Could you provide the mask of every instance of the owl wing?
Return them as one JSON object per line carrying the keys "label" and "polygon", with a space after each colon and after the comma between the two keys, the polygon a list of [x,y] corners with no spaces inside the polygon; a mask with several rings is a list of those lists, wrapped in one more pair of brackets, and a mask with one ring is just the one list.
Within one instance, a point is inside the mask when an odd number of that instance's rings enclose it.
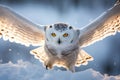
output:
{"label": "owl wing", "polygon": [[43,45],[42,47],[40,47],[30,51],[31,54],[34,55],[35,58],[38,59],[39,59],[39,61],[44,63],[45,62],[48,60],[48,56],[45,52]]}
{"label": "owl wing", "polygon": [[114,5],[115,6],[105,12],[99,17],[94,21],[87,26],[81,30],[81,32],[79,42],[81,47],[85,47],[91,44],[96,42],[97,41],[101,40],[108,36],[113,35],[117,34],[116,33],[116,32],[120,32],[120,2],[118,2],[118,3]]}
{"label": "owl wing", "polygon": [[78,55],[75,65],[76,66],[78,67],[82,65],[87,65],[89,61],[91,61],[95,59],[85,51],[82,49],[80,49],[80,53],[79,51]]}
{"label": "owl wing", "polygon": [[9,40],[9,41],[23,44],[27,46],[30,45],[39,45],[43,42],[44,38],[44,31],[43,27],[38,27],[38,25],[36,25],[29,21],[25,19],[21,16],[12,11],[8,8],[3,6],[0,6],[0,37],[3,37],[4,40]]}

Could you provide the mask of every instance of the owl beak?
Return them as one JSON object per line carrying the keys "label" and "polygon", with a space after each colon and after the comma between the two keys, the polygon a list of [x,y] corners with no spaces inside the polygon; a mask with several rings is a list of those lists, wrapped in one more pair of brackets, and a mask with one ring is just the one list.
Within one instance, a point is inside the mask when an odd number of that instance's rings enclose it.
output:
{"label": "owl beak", "polygon": [[57,42],[59,44],[61,44],[62,40],[61,42],[60,37]]}

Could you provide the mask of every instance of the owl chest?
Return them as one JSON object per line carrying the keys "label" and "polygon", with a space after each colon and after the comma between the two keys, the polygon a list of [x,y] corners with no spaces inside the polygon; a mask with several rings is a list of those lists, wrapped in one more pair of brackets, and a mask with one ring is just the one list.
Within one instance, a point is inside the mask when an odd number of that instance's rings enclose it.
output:
{"label": "owl chest", "polygon": [[77,47],[66,49],[59,49],[46,47],[45,48],[46,53],[50,56],[52,56],[56,57],[61,58],[69,56],[69,55],[75,53],[73,54],[77,54],[79,51],[79,47]]}

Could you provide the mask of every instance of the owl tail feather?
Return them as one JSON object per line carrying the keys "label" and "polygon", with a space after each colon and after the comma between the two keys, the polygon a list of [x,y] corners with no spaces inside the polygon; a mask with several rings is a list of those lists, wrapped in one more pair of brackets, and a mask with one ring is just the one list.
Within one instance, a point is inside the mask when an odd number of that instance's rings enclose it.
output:
{"label": "owl tail feather", "polygon": [[34,49],[29,52],[33,55],[34,55],[35,58],[40,60],[40,61],[44,63],[48,58],[44,50],[44,47],[41,47]]}
{"label": "owl tail feather", "polygon": [[81,65],[87,65],[88,63],[88,61],[92,61],[93,59],[93,57],[88,54],[88,53],[83,50],[80,50],[79,54],[78,52],[78,58],[77,58],[75,66],[79,67]]}

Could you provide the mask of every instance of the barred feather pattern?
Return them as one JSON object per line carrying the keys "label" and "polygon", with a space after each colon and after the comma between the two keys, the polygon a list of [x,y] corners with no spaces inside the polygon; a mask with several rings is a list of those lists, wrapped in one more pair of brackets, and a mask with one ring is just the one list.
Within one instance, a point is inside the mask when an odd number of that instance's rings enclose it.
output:
{"label": "barred feather pattern", "polygon": [[91,23],[86,27],[81,30],[80,41],[79,39],[80,45],[81,47],[85,47],[90,45],[91,44],[95,43],[95,42],[103,39],[111,35],[114,35],[118,32],[120,32],[120,5],[115,5],[115,6],[104,13],[94,21]]}
{"label": "barred feather pattern", "polygon": [[39,27],[38,29],[38,26],[27,20],[17,14],[9,9],[5,7],[1,6],[0,7],[0,39],[2,36],[4,40],[8,40],[12,42],[20,43],[25,45],[28,46],[31,44],[34,45],[40,45],[40,43],[42,43],[44,39],[44,35],[42,31],[42,29],[41,31]]}

